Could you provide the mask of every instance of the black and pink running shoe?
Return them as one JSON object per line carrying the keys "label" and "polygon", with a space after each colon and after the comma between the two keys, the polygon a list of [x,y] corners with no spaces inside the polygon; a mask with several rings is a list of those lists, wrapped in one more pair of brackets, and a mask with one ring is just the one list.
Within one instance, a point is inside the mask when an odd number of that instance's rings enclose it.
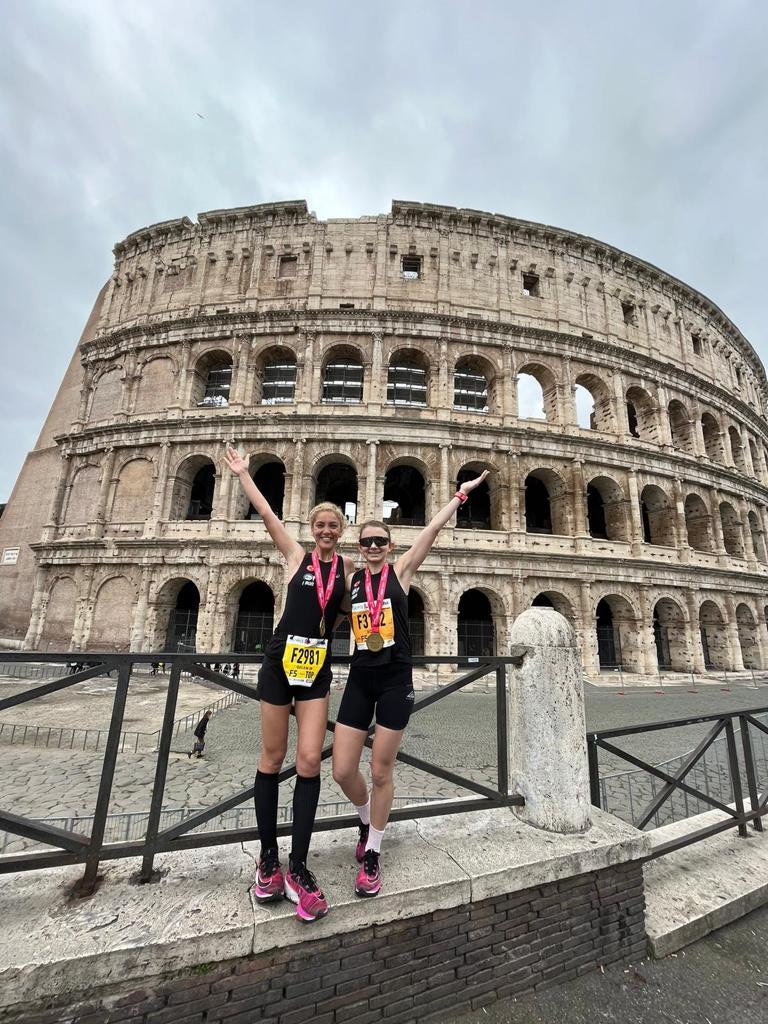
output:
{"label": "black and pink running shoe", "polygon": [[358,863],[362,863],[364,858],[365,851],[369,833],[370,825],[361,823],[359,825],[359,837],[357,842],[355,855]]}
{"label": "black and pink running shoe", "polygon": [[261,902],[275,901],[284,895],[284,878],[279,859],[277,848],[269,848],[263,852],[259,861],[256,877],[252,890],[256,899]]}
{"label": "black and pink running shoe", "polygon": [[355,892],[357,896],[367,898],[377,896],[381,888],[381,875],[379,862],[380,854],[373,850],[367,850],[364,854],[363,861],[355,882]]}
{"label": "black and pink running shoe", "polygon": [[285,878],[285,895],[287,899],[296,904],[298,917],[305,922],[311,922],[327,914],[329,909],[328,903],[319,887],[313,874],[304,863],[291,864]]}

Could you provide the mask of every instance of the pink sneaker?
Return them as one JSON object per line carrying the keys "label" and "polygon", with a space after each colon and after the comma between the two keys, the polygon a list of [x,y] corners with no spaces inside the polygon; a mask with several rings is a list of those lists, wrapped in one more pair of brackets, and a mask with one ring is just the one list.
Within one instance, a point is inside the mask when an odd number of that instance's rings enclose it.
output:
{"label": "pink sneaker", "polygon": [[279,861],[277,847],[265,850],[259,862],[255,881],[252,888],[255,897],[258,901],[267,902],[279,899],[284,893],[284,877]]}
{"label": "pink sneaker", "polygon": [[291,864],[285,879],[285,897],[297,905],[297,915],[302,921],[310,922],[327,914],[329,909],[328,904],[312,873],[304,863]]}
{"label": "pink sneaker", "polygon": [[375,897],[381,889],[381,875],[379,863],[379,854],[373,850],[367,850],[364,854],[363,862],[355,882],[355,892],[358,897]]}
{"label": "pink sneaker", "polygon": [[359,823],[359,836],[355,853],[356,859],[358,863],[362,863],[364,857],[366,845],[369,833],[370,825]]}

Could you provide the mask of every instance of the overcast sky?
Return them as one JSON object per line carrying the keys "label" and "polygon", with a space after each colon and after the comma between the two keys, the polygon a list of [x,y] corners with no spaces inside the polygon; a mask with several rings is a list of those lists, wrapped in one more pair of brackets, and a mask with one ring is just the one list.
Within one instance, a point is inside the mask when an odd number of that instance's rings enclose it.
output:
{"label": "overcast sky", "polygon": [[565,227],[597,237],[660,266],[710,296],[735,322],[767,360],[765,263],[768,132],[768,4],[743,0],[638,2],[484,0],[398,3],[202,0],[0,0],[0,283],[4,393],[0,461],[0,501],[7,499],[25,454],[33,445],[98,290],[111,271],[111,247],[129,232],[150,223],[217,208],[304,197],[320,218],[387,212],[393,197],[477,208]]}

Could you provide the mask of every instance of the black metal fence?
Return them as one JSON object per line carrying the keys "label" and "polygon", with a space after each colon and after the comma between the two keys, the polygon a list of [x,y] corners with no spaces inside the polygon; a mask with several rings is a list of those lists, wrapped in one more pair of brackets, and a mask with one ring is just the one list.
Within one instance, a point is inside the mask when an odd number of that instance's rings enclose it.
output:
{"label": "black metal fence", "polygon": [[[657,857],[736,827],[740,836],[747,837],[750,824],[758,832],[763,831],[762,818],[768,811],[768,792],[764,769],[756,760],[754,737],[768,735],[768,726],[759,718],[768,714],[768,706],[751,709],[650,723],[588,733],[587,738],[592,803],[600,808],[605,802],[605,785],[600,773],[599,754],[601,750],[647,774],[652,784],[645,805],[632,810],[632,822],[642,830],[655,820],[678,794],[683,794],[694,801],[698,812],[704,809],[720,811],[725,817],[720,821],[654,847],[652,857]],[[631,752],[621,749],[609,741],[658,731],[698,725],[708,727],[705,736],[669,771],[669,765],[651,764]],[[724,776],[717,789],[710,786],[707,773],[697,773],[709,751],[724,741],[725,749],[721,757],[725,764]]]}
{"label": "black metal fence", "polygon": [[[162,821],[163,802],[181,673],[205,679],[243,697],[258,700],[254,687],[206,667],[211,654],[78,654],[78,659],[92,663],[81,671],[68,672],[72,654],[24,654],[3,655],[7,663],[31,663],[43,661],[61,664],[67,674],[0,699],[0,713],[109,672],[118,672],[91,830],[89,835],[15,814],[12,810],[0,810],[0,829],[53,849],[0,857],[0,874],[72,864],[84,864],[85,872],[78,889],[82,896],[94,891],[100,861],[141,856],[140,880],[151,881],[154,858],[158,853],[259,839],[256,827],[193,831],[251,799],[251,786],[169,825]],[[170,669],[163,721],[160,733],[151,799],[143,838],[120,842],[106,842],[106,829],[132,669],[161,659]],[[414,714],[488,675],[495,675],[497,778],[495,788],[400,750],[397,760],[476,795],[472,798],[430,803],[392,810],[392,820],[468,812],[484,808],[525,804],[522,795],[509,793],[506,666],[520,663],[522,654],[504,658],[414,658],[415,665],[453,665],[467,670],[457,679],[414,701]],[[352,827],[358,822],[354,814],[319,818],[316,825],[318,831]],[[236,660],[242,664],[261,662],[263,656],[238,654]],[[280,771],[281,783],[297,774],[294,763]],[[290,824],[278,825],[278,835],[290,833]],[[322,760],[330,757],[332,746],[329,742],[322,751]],[[349,656],[335,658],[335,664],[350,664]],[[336,722],[329,719],[327,728],[332,734]],[[372,728],[365,743],[372,747]]]}

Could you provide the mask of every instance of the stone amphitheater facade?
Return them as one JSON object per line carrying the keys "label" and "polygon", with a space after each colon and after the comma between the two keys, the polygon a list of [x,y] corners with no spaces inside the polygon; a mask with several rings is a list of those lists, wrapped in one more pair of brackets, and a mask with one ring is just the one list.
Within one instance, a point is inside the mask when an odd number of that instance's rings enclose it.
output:
{"label": "stone amphitheater facade", "polygon": [[[35,648],[160,650],[183,644],[214,652],[254,648],[282,606],[285,582],[281,560],[220,459],[225,442],[238,446],[294,536],[308,545],[307,511],[319,496],[339,500],[357,521],[389,513],[401,549],[453,493],[458,479],[488,468],[488,484],[443,532],[418,577],[411,612],[418,645],[428,655],[504,653],[513,618],[532,604],[551,604],[575,625],[588,675],[617,667],[638,674],[768,668],[767,608],[768,440],[766,373],[750,344],[712,301],[663,271],[604,243],[561,229],[472,210],[396,201],[389,215],[321,221],[299,201],[210,212],[137,230],[115,247],[114,274],[102,290],[40,441],[29,457],[0,524],[0,621],[5,642]],[[539,416],[522,406],[521,382],[539,394]],[[587,397],[589,419],[578,409],[577,394]],[[343,547],[355,553],[352,528]]]}

